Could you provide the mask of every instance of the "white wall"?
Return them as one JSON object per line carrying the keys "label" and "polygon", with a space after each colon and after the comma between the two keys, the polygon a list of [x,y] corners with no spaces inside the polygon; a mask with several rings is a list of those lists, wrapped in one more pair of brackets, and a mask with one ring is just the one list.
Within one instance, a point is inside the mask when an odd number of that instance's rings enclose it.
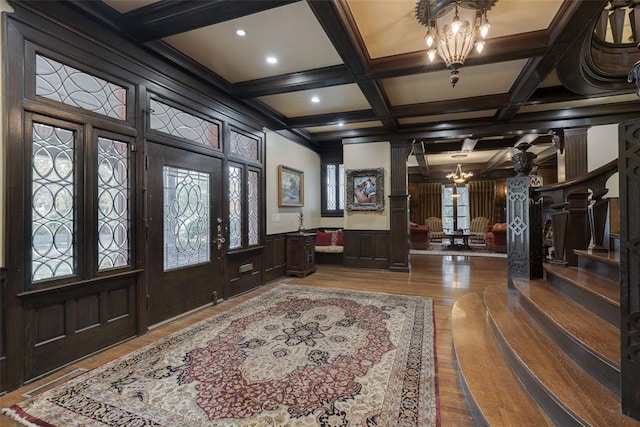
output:
{"label": "white wall", "polygon": [[[6,185],[5,181],[6,161],[6,139],[7,119],[4,113],[5,109],[5,82],[3,73],[4,67],[0,67],[0,92],[2,95],[0,101],[0,192],[0,267],[5,267],[5,235],[6,221],[5,208]],[[0,53],[3,64],[5,59],[4,46],[2,36],[4,33],[4,20],[0,21]],[[0,0],[0,12],[13,12],[13,10],[6,0]]]}
{"label": "white wall", "polygon": [[344,224],[344,229],[379,230],[388,230],[390,226],[389,209],[390,179],[391,158],[390,157],[390,142],[377,142],[379,143],[348,144],[343,146],[343,161],[345,170],[356,169],[363,169],[384,168],[384,211],[345,211]]}
{"label": "white wall", "polygon": [[[611,124],[607,125],[597,126],[592,127],[587,130],[587,161],[588,171],[590,172],[613,160],[618,158],[618,124]],[[608,180],[606,185],[609,190],[606,197],[619,197],[619,176],[617,172]]]}
{"label": "white wall", "polygon": [[[304,226],[307,230],[320,227],[320,156],[315,152],[289,140],[272,131],[266,130],[266,163],[265,167],[266,181],[266,234],[276,234],[297,231],[299,226],[299,214],[302,209],[304,217]],[[283,165],[304,172],[304,204],[303,208],[295,207],[278,207],[278,165]]]}

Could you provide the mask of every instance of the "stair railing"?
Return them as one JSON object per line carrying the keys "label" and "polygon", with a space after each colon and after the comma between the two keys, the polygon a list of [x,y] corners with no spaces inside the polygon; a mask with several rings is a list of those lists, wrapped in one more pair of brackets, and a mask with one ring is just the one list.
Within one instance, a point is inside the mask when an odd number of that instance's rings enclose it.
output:
{"label": "stair railing", "polygon": [[[603,244],[604,240],[608,209],[608,199],[603,198],[608,192],[606,186],[607,180],[619,170],[617,158],[585,175],[565,182],[534,188],[532,197],[534,201],[544,200],[543,206],[544,214],[552,219],[553,233],[553,241],[555,252],[551,262],[566,265],[576,266],[578,261],[573,249],[600,251],[607,251]],[[531,230],[540,233],[544,230]]]}

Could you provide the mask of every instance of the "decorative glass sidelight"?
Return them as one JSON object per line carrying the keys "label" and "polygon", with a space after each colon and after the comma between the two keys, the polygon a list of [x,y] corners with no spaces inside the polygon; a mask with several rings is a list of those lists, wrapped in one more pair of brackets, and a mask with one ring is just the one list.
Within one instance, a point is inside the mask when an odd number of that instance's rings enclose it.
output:
{"label": "decorative glass sidelight", "polygon": [[204,263],[210,261],[210,254],[211,230],[209,213],[210,207],[210,175],[206,173],[168,166],[163,166],[164,206],[164,271]]}
{"label": "decorative glass sidelight", "polygon": [[258,140],[232,130],[231,132],[230,145],[230,149],[231,153],[245,158],[254,160],[258,160]]}
{"label": "decorative glass sidelight", "polygon": [[229,248],[232,249],[241,247],[242,243],[242,189],[241,168],[233,166],[229,166],[228,172],[229,174]]}
{"label": "decorative glass sidelight", "polygon": [[116,119],[126,120],[127,89],[125,88],[41,55],[36,55],[36,95],[57,101]]}
{"label": "decorative glass sidelight", "polygon": [[336,171],[338,164],[326,164],[326,185],[327,203],[326,210],[337,210],[337,176]]}
{"label": "decorative glass sidelight", "polygon": [[75,258],[74,247],[76,224],[76,216],[74,200],[75,192],[74,181],[75,163],[74,153],[75,145],[75,131],[38,123],[34,123],[32,127],[33,136],[32,149],[32,209],[31,213],[32,245],[31,275],[34,282],[69,276],[75,273]]}
{"label": "decorative glass sidelight", "polygon": [[255,245],[259,243],[259,174],[255,171],[249,171],[248,190],[248,241],[249,245]]}
{"label": "decorative glass sidelight", "polygon": [[219,128],[218,124],[203,119],[199,117],[153,99],[150,99],[150,106],[151,110],[150,119],[150,129],[156,130],[170,135],[186,139],[209,147],[219,148]]}
{"label": "decorative glass sidelight", "polygon": [[103,270],[130,265],[129,227],[130,223],[129,213],[128,145],[117,140],[99,137],[98,142],[98,270]]}

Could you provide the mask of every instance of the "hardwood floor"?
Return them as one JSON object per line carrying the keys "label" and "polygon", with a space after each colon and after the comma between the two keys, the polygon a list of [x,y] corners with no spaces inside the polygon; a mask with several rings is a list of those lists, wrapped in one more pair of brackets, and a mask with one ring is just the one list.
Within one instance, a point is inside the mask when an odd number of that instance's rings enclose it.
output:
{"label": "hardwood floor", "polygon": [[[230,308],[273,287],[283,280],[305,286],[328,287],[431,297],[434,301],[436,328],[436,349],[438,361],[439,394],[441,426],[473,426],[460,384],[454,356],[451,327],[451,309],[455,300],[471,292],[482,292],[487,286],[507,284],[506,259],[477,257],[420,255],[411,255],[412,268],[410,273],[391,272],[386,270],[352,269],[337,266],[319,265],[317,272],[304,278],[281,278],[257,289],[212,307],[207,307],[194,313],[153,329],[148,333],[71,365],[51,375],[0,398],[0,407],[6,407],[25,399],[22,395],[79,368],[91,369],[108,362],[200,320]],[[12,427],[20,425],[0,414],[0,426]]]}

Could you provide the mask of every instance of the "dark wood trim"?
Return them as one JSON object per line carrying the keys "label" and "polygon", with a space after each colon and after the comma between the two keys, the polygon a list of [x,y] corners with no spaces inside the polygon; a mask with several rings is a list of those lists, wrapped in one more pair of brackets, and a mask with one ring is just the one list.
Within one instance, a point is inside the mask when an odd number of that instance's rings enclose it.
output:
{"label": "dark wood trim", "polygon": [[[576,39],[580,39],[580,34],[593,29],[593,25],[607,1],[590,1],[588,2],[563,2],[550,27],[550,45],[544,55],[530,59],[509,92],[511,106],[502,109],[496,113],[496,121],[504,121],[512,119],[517,113],[521,105],[531,97],[537,88],[555,67],[564,54],[575,48]],[[578,25],[582,23],[587,25]]]}
{"label": "dark wood trim", "polygon": [[[474,50],[465,61],[465,66],[480,65],[495,62],[503,62],[521,59],[544,54],[549,46],[549,34],[547,30],[540,30],[509,36],[505,36],[487,39],[483,55],[477,55]],[[417,51],[404,54],[372,59],[370,63],[370,77],[376,79],[383,79],[418,74],[441,71],[446,68],[444,62],[438,57],[431,63],[423,51]]]}
{"label": "dark wood trim", "polygon": [[637,214],[640,210],[640,120],[636,119],[619,125],[619,144],[620,204],[620,271],[621,345],[622,411],[627,415],[640,420],[640,357],[640,293],[640,283],[638,279],[640,260],[640,224]]}
{"label": "dark wood trim", "polygon": [[257,97],[289,92],[321,88],[331,86],[354,83],[355,79],[344,65],[337,65],[328,67],[301,72],[292,73],[238,83],[232,86],[232,94],[241,99]]}
{"label": "dark wood trim", "polygon": [[122,22],[132,36],[141,42],[159,39],[183,32],[219,23],[293,3],[300,0],[245,0],[241,1],[229,0],[213,0],[188,2],[172,0],[164,0],[146,5],[126,13],[122,17]]}
{"label": "dark wood trim", "polygon": [[359,37],[354,35],[358,33],[347,6],[344,2],[320,2],[308,0],[309,5],[332,42],[338,53],[358,84],[365,97],[378,117],[378,120],[382,121],[388,131],[394,131],[396,127],[395,121],[390,119],[389,104],[383,89],[381,83],[375,80],[363,80],[356,77],[368,73],[368,56],[362,45],[352,42]]}
{"label": "dark wood trim", "polygon": [[331,113],[318,115],[297,117],[291,118],[287,120],[288,125],[295,128],[320,126],[331,125],[336,125],[342,122],[349,123],[371,121],[376,121],[379,119],[372,110],[360,110],[341,113]]}

